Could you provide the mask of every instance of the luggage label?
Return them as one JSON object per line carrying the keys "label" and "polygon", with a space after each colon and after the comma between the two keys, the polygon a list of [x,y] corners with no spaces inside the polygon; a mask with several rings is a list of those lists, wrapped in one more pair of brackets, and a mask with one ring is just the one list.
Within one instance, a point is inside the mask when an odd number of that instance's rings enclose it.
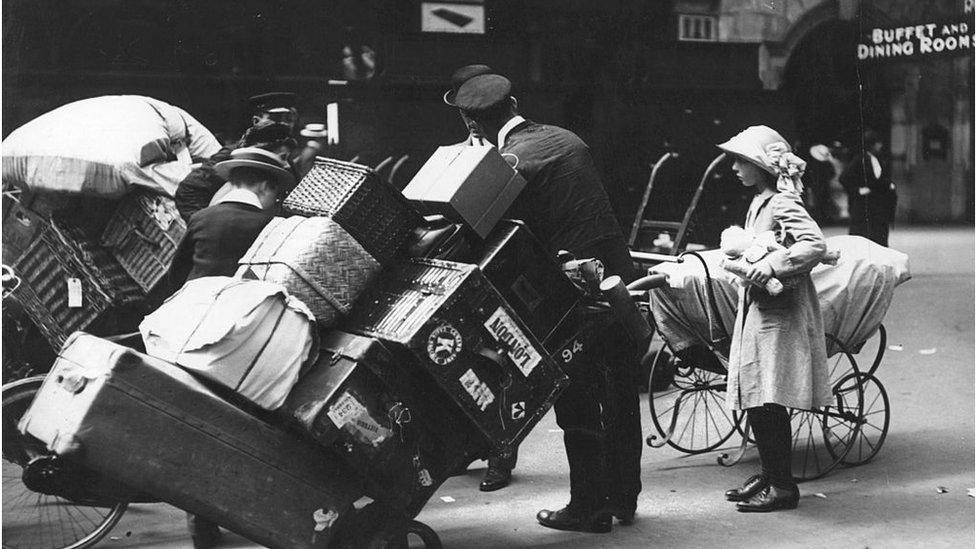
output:
{"label": "luggage label", "polygon": [[484,325],[495,339],[506,345],[506,353],[515,364],[526,378],[541,361],[542,357],[534,348],[527,337],[517,325],[510,315],[502,307],[498,307]]}
{"label": "luggage label", "polygon": [[376,448],[392,435],[392,431],[383,426],[370,415],[366,407],[347,391],[344,391],[334,404],[329,407],[327,414],[336,426],[340,429],[346,429],[356,438]]}

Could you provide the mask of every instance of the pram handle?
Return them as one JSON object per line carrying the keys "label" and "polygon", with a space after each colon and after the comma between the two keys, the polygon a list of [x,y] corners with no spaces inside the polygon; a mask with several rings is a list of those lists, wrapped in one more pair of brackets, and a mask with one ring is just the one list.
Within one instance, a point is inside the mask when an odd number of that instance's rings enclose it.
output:
{"label": "pram handle", "polygon": [[634,342],[637,343],[639,349],[645,349],[653,334],[653,330],[638,309],[627,288],[619,276],[614,275],[605,279],[600,283],[599,288],[604,297],[609,303],[614,315]]}
{"label": "pram handle", "polygon": [[680,256],[676,256],[631,250],[630,253],[631,258],[639,261],[648,262],[682,263],[685,260]]}

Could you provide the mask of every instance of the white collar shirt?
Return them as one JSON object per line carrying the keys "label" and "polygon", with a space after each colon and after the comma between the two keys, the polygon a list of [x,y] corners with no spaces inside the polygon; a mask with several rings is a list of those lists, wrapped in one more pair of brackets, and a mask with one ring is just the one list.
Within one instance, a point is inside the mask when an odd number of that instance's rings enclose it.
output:
{"label": "white collar shirt", "polygon": [[526,119],[520,115],[516,115],[506,122],[499,131],[498,136],[498,148],[500,149],[504,147],[505,141],[509,133],[518,125],[525,121]]}
{"label": "white collar shirt", "polygon": [[236,202],[251,205],[259,209],[263,209],[263,206],[259,197],[252,191],[242,188],[234,188],[218,200],[217,204],[229,202]]}

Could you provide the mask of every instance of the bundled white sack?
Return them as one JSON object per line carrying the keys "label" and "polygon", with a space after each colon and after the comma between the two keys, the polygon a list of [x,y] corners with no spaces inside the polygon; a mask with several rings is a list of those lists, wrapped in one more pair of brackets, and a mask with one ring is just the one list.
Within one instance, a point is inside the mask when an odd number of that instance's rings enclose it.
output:
{"label": "bundled white sack", "polygon": [[190,172],[192,161],[209,158],[221,148],[212,133],[184,110],[153,98],[130,95],[96,97],[73,102],[46,113],[15,130],[2,143],[2,180],[5,185],[25,186],[28,190],[82,194],[118,199],[134,184],[173,196],[178,185]]}
{"label": "bundled white sack", "polygon": [[[862,237],[842,235],[826,239],[828,251],[837,254],[836,264],[819,264],[810,274],[819,299],[825,332],[834,336],[846,349],[856,353],[879,328],[890,306],[896,287],[911,278],[908,255],[882,246]],[[683,263],[663,263],[652,268],[655,272],[669,275],[669,287],[651,289],[651,312],[659,331],[674,351],[712,341],[730,340],[738,305],[739,286],[721,274],[724,255],[719,249],[699,253],[708,267],[716,310],[709,308],[705,271],[699,260],[687,255]],[[834,340],[827,340],[827,353],[831,356],[843,350]]]}
{"label": "bundled white sack", "polygon": [[269,411],[279,408],[300,376],[303,366],[316,360],[318,351],[317,332],[312,314],[302,302],[288,294],[283,286],[269,282],[222,277],[202,277],[188,282],[158,309],[143,320],[139,327],[148,355],[177,364],[187,370],[225,386]]}

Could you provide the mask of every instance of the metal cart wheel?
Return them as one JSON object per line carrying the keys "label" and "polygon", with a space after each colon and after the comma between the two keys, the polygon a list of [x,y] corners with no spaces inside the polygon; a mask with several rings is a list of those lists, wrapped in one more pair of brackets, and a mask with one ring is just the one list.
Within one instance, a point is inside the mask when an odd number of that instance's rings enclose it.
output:
{"label": "metal cart wheel", "polygon": [[875,457],[880,450],[887,436],[890,419],[890,405],[887,393],[882,384],[875,376],[868,373],[861,373],[856,377],[863,393],[864,405],[863,412],[860,418],[860,425],[849,451],[842,461],[845,465],[855,466],[866,463]]}
{"label": "metal cart wheel", "polygon": [[[658,435],[651,434],[646,441],[650,447],[661,447],[666,444],[684,453],[697,454],[712,451],[727,441],[737,430],[741,417],[737,412],[726,410],[724,395],[726,388],[726,380],[724,375],[693,367],[677,368],[669,354],[662,349],[656,354],[650,370],[648,404],[651,418]],[[669,377],[672,371],[674,376],[664,388],[661,380]]]}
{"label": "metal cart wheel", "polygon": [[857,380],[860,374],[854,372],[839,379],[833,386],[833,404],[817,410],[791,410],[792,446],[792,465],[794,478],[799,482],[813,480],[823,477],[842,462],[851,450],[859,434],[864,410],[864,396],[861,384]]}
{"label": "metal cart wheel", "polygon": [[128,503],[121,501],[93,501],[73,500],[41,491],[43,487],[58,485],[59,469],[56,457],[49,453],[40,441],[20,433],[17,424],[30,405],[44,378],[37,376],[9,383],[2,387],[2,402],[3,434],[2,455],[3,483],[2,487],[3,505],[2,537],[4,549],[23,549],[41,547],[48,549],[85,549],[93,546],[110,532],[125,512]]}

